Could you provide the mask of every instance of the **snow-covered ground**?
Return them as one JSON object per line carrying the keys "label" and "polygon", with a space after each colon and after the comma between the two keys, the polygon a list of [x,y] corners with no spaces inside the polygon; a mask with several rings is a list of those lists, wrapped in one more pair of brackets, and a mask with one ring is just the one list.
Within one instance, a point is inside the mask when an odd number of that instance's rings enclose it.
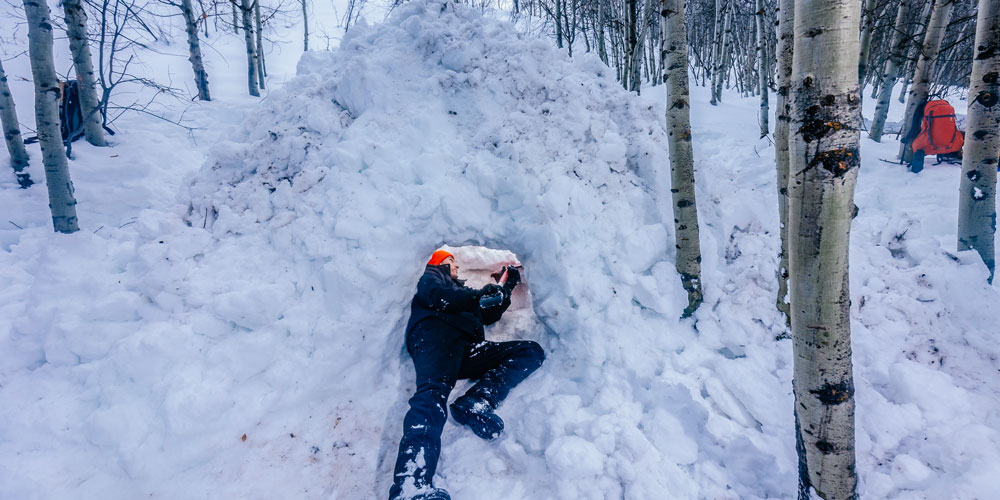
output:
{"label": "snow-covered ground", "polygon": [[[524,264],[526,283],[509,314],[487,336],[539,340],[548,361],[498,410],[508,428],[499,442],[487,443],[455,425],[446,426],[438,484],[463,500],[532,499],[793,498],[796,479],[791,387],[791,347],[774,306],[778,223],[772,145],[757,138],[756,101],[731,95],[712,108],[704,88],[691,89],[706,302],[693,320],[677,320],[686,300],[674,267],[662,88],[647,88],[639,98],[620,89],[609,70],[589,54],[570,59],[544,41],[518,36],[509,25],[482,19],[474,10],[417,2],[398,9],[385,24],[360,25],[335,52],[310,52],[299,61],[294,30],[269,60],[271,92],[263,101],[245,97],[240,40],[220,37],[210,55],[214,102],[163,104],[166,113],[183,114],[193,133],[149,117],[126,115],[110,149],[76,143],[71,167],[82,230],[70,236],[52,233],[43,186],[19,191],[10,173],[0,181],[0,499],[102,498],[384,498],[414,374],[401,339],[409,301],[428,254],[442,244],[485,246],[515,254],[462,247],[455,252],[474,280],[514,257]],[[930,165],[917,176],[877,158],[893,158],[897,143],[863,140],[851,259],[860,488],[862,498],[991,498],[1000,468],[997,325],[992,317],[1000,299],[976,253],[954,251],[959,168]],[[11,78],[22,121],[30,124],[31,84]],[[155,70],[188,79],[183,57],[163,58]],[[9,75],[29,75],[22,57],[3,61]],[[36,145],[31,176],[44,179]],[[903,112],[894,99],[890,121]]]}

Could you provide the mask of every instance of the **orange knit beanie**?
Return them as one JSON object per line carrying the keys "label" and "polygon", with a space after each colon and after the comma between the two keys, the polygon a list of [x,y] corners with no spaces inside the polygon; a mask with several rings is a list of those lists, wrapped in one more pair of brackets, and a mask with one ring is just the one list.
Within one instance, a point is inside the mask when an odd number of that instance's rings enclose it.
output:
{"label": "orange knit beanie", "polygon": [[428,265],[436,266],[441,264],[443,260],[449,257],[455,258],[452,254],[444,250],[436,250],[432,255],[430,259],[427,264]]}

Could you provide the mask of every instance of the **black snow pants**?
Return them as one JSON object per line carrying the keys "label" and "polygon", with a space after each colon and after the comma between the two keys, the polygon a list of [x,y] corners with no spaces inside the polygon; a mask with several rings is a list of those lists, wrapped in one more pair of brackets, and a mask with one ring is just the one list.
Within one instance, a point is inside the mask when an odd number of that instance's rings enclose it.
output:
{"label": "black snow pants", "polygon": [[407,483],[406,490],[429,488],[436,470],[441,446],[441,434],[447,418],[447,400],[458,379],[478,379],[477,383],[467,391],[466,395],[483,399],[494,409],[505,399],[510,390],[538,368],[544,360],[544,351],[535,341],[483,342],[473,343],[464,333],[437,319],[427,319],[416,325],[407,337],[407,349],[413,360],[416,373],[416,392],[409,401],[410,408],[404,419],[403,432],[394,472],[394,483],[390,490],[389,500],[398,499]]}

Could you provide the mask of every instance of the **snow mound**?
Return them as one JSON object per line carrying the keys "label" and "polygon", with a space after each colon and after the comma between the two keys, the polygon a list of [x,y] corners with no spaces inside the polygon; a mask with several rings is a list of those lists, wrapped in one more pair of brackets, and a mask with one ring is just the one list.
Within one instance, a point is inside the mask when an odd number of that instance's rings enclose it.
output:
{"label": "snow mound", "polygon": [[[451,4],[417,2],[399,8],[382,26],[354,28],[335,53],[307,53],[299,63],[299,77],[274,95],[190,181],[188,223],[209,229],[231,251],[229,264],[243,260],[239,247],[268,247],[275,258],[257,257],[249,280],[257,282],[217,294],[215,313],[249,329],[267,328],[293,315],[308,328],[288,334],[316,351],[299,354],[323,358],[318,376],[335,385],[337,398],[347,401],[336,412],[335,441],[350,444],[333,452],[337,495],[384,496],[413,375],[401,346],[408,304],[429,253],[443,244],[509,249],[523,264],[537,322],[518,336],[540,341],[549,354],[546,367],[520,387],[500,412],[509,430],[499,448],[487,446],[448,426],[440,471],[441,483],[461,498],[481,498],[475,492],[509,490],[516,498],[660,498],[665,489],[697,495],[729,495],[735,487],[744,499],[781,490],[773,480],[748,480],[759,466],[775,467],[769,451],[745,464],[722,464],[730,438],[743,452],[766,446],[729,430],[705,431],[711,406],[701,395],[701,380],[665,373],[664,359],[693,341],[693,331],[677,322],[686,300],[674,267],[667,176],[657,172],[668,164],[661,107],[622,90],[608,67],[591,54],[570,59],[544,41],[518,35],[510,25],[482,18],[475,10]],[[743,420],[760,425],[732,396],[727,396]],[[378,450],[378,456],[355,456],[350,450]],[[728,466],[743,478],[722,481]],[[698,458],[715,465],[693,466]]]}

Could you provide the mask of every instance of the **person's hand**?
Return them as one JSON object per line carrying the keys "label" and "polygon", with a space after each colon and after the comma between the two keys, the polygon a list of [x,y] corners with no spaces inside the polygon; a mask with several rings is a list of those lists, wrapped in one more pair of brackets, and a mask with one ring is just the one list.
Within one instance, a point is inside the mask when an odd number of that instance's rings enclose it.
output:
{"label": "person's hand", "polygon": [[507,296],[503,287],[495,284],[489,284],[480,289],[480,297],[479,304],[481,309],[492,309],[501,305]]}
{"label": "person's hand", "polygon": [[511,266],[507,266],[507,279],[504,285],[505,290],[509,293],[519,284],[521,280],[520,273],[515,267]]}

